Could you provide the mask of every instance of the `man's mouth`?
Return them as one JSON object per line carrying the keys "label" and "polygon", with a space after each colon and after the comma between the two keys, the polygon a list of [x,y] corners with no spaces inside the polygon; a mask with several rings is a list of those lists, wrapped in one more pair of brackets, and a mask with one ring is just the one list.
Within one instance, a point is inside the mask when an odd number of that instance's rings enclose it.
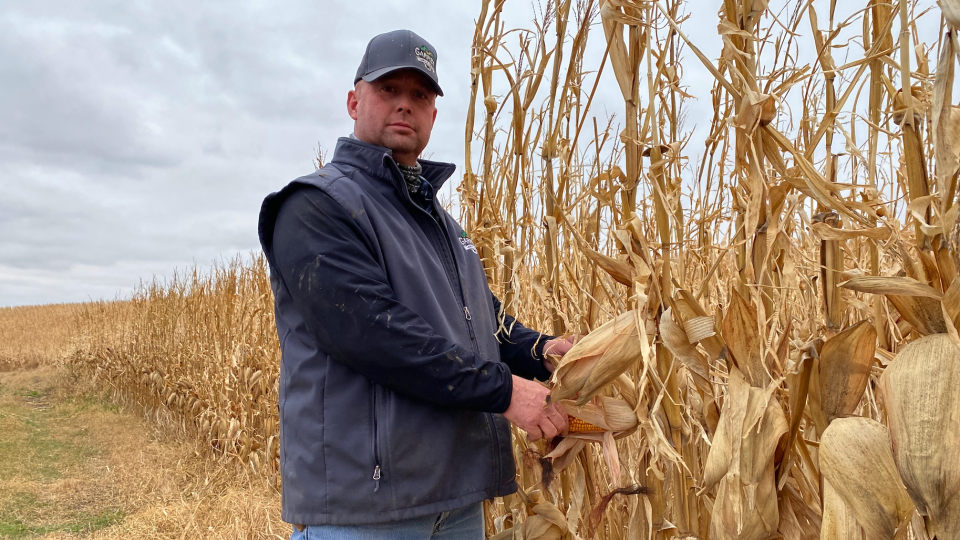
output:
{"label": "man's mouth", "polygon": [[403,122],[397,122],[389,124],[389,126],[394,127],[405,129],[413,131],[413,127],[408,124]]}

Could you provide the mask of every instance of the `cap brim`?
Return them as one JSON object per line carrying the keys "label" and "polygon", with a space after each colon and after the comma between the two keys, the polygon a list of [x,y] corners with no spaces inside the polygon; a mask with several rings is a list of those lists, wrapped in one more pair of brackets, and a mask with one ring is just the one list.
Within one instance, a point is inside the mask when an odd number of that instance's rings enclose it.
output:
{"label": "cap brim", "polygon": [[363,76],[362,79],[367,82],[372,82],[390,73],[400,70],[408,69],[418,71],[422,73],[432,86],[438,95],[442,97],[444,95],[442,90],[438,83],[434,81],[429,71],[424,68],[404,65],[406,66],[395,66],[382,68],[371,72]]}

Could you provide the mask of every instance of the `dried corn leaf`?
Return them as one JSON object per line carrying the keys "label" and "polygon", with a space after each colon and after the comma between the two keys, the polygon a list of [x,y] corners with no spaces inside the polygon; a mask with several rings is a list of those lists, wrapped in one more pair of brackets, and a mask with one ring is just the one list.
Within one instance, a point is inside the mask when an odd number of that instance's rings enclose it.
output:
{"label": "dried corn leaf", "polygon": [[687,367],[693,375],[697,387],[706,394],[713,395],[713,389],[709,379],[710,367],[707,359],[690,341],[684,329],[674,322],[672,315],[672,308],[669,308],[662,313],[660,324],[660,334],[663,341],[668,350]]}
{"label": "dried corn leaf", "polygon": [[793,487],[788,485],[780,492],[779,505],[780,523],[778,527],[778,533],[786,540],[804,540],[818,538],[821,528],[821,517],[818,512],[810,508],[799,494]]}
{"label": "dried corn leaf", "polygon": [[578,437],[565,437],[560,442],[552,451],[548,453],[545,457],[551,459],[554,472],[564,469],[567,466],[576,461],[576,457],[586,445],[588,441]]}
{"label": "dried corn leaf", "polygon": [[860,401],[869,379],[870,369],[875,354],[877,333],[873,325],[867,321],[863,321],[827,340],[820,354],[819,388],[821,409],[829,422],[837,418],[848,416],[853,413]]}
{"label": "dried corn leaf", "polygon": [[734,291],[732,295],[729,307],[722,323],[722,336],[727,345],[729,352],[738,366],[752,386],[759,387],[765,386],[771,379],[766,367],[763,362],[764,348],[758,332],[758,318],[756,309],[743,298],[738,292]]}
{"label": "dried corn leaf", "polygon": [[725,400],[718,428],[705,467],[703,480],[706,489],[711,489],[719,483],[712,509],[711,539],[765,540],[776,531],[779,521],[776,488],[774,481],[774,457],[780,439],[787,431],[787,422],[778,402],[771,398],[776,386],[773,382],[766,388],[752,387],[737,368],[732,368],[728,382],[728,394]]}
{"label": "dried corn leaf", "polygon": [[[933,242],[934,253],[943,290],[947,291],[958,276],[957,268],[949,252],[946,240],[948,232],[935,237]],[[945,218],[944,223],[946,223],[948,218]],[[960,207],[954,207],[955,210]]]}
{"label": "dried corn leaf", "polygon": [[[955,56],[956,45],[953,32],[949,31],[944,35],[933,92],[932,117],[935,156],[937,165],[937,184],[944,210],[953,204],[957,183],[956,177],[960,164],[960,108],[952,106],[952,89],[954,80]],[[959,9],[949,1],[942,3],[945,16],[951,9]]]}
{"label": "dried corn leaf", "polygon": [[851,290],[866,293],[929,298],[939,301],[943,294],[926,284],[909,277],[893,276],[860,276],[840,284],[841,287]]}
{"label": "dried corn leaf", "polygon": [[[817,354],[816,349],[811,347],[806,347],[798,361],[786,375],[786,381],[789,394],[789,422],[788,435],[786,447],[788,452],[792,452],[793,443],[797,436],[800,425],[804,415],[814,363],[814,359]],[[793,461],[795,454],[786,454],[781,462],[778,483],[778,487],[782,488]]]}
{"label": "dried corn leaf", "polygon": [[960,346],[960,279],[955,279],[944,295],[941,305],[948,333],[955,341]]}
{"label": "dried corn leaf", "polygon": [[624,285],[631,286],[636,275],[636,273],[631,265],[626,262],[607,256],[588,248],[584,248],[583,251],[589,259],[606,272],[618,282]]}
{"label": "dried corn leaf", "polygon": [[714,327],[715,317],[711,315],[700,305],[695,296],[685,289],[677,290],[678,297],[674,302],[683,321],[683,325],[689,339],[692,340],[696,339],[703,347],[709,358],[714,360],[719,358],[725,346],[723,340],[716,332]]}
{"label": "dried corn leaf", "polygon": [[888,299],[896,308],[907,322],[922,335],[927,335],[947,332],[940,305],[941,293],[929,285],[910,277],[900,276],[860,276],[840,284],[841,287],[860,292],[886,295]]}
{"label": "dried corn leaf", "polygon": [[880,227],[861,229],[846,229],[836,228],[826,223],[819,222],[811,224],[811,231],[822,240],[837,241],[853,240],[859,238],[869,238],[877,240],[888,240],[892,231],[884,227]]}
{"label": "dried corn leaf", "polygon": [[900,479],[893,457],[889,435],[886,427],[875,420],[859,417],[849,418],[840,418],[830,424],[822,436],[820,450],[820,465],[823,474],[853,513],[870,538],[893,538],[899,527],[907,525],[914,510],[914,505]]}
{"label": "dried corn leaf", "polygon": [[946,335],[933,335],[924,337],[904,347],[881,377],[880,390],[884,401],[895,460],[901,479],[920,513],[929,517],[936,535],[940,538],[960,538],[960,393],[956,390],[960,384],[960,348]]}

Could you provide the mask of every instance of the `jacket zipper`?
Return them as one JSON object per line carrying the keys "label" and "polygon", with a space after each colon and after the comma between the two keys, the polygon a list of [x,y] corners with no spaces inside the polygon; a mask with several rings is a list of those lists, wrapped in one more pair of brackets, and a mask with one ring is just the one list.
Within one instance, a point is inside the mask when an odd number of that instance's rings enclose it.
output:
{"label": "jacket zipper", "polygon": [[449,237],[444,226],[428,213],[430,218],[440,231],[444,241],[445,248],[453,263],[458,285],[461,303],[463,307],[465,322],[471,339],[478,354],[480,353],[479,344],[477,340],[469,308],[466,304],[466,297],[463,291],[462,280],[456,258],[450,245]]}
{"label": "jacket zipper", "polygon": [[401,190],[409,203],[419,211],[427,216],[431,221],[440,231],[446,251],[452,261],[457,279],[457,284],[459,295],[458,302],[463,309],[465,322],[473,344],[478,354],[480,353],[479,345],[476,336],[472,321],[472,317],[466,304],[465,295],[463,291],[462,282],[456,258],[451,247],[449,237],[444,226],[432,215],[411,199],[410,193],[401,185]]}
{"label": "jacket zipper", "polygon": [[371,410],[372,414],[373,436],[373,452],[375,464],[372,479],[375,481],[374,492],[378,492],[380,486],[381,472],[381,462],[379,453],[378,434],[377,407],[377,389],[375,384],[371,384],[372,406]]}

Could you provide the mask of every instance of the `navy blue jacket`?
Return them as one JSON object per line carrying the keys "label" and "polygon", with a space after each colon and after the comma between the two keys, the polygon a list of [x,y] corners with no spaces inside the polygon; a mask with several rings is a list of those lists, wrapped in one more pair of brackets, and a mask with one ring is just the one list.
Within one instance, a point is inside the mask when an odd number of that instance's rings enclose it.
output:
{"label": "navy blue jacket", "polygon": [[[489,289],[477,251],[457,222],[441,208],[425,211],[423,201],[412,200],[389,149],[341,137],[331,163],[315,173],[297,179],[265,200],[260,214],[260,241],[270,265],[278,335],[282,352],[279,401],[281,441],[282,519],[299,524],[363,524],[393,521],[452,509],[517,490],[509,424],[501,414],[510,405],[512,374],[547,379],[540,355],[546,336],[525,328],[503,312]],[[438,189],[454,171],[453,165],[421,160],[424,178]]]}

